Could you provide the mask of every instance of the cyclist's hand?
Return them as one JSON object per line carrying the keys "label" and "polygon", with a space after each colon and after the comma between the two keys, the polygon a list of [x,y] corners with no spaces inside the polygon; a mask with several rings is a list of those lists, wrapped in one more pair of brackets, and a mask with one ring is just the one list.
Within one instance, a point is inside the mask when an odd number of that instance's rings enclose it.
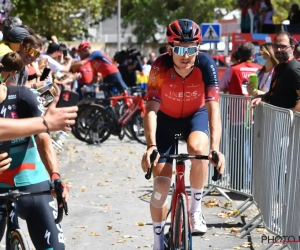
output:
{"label": "cyclist's hand", "polygon": [[[153,146],[154,147],[150,147],[144,154],[142,158],[141,164],[142,166],[143,171],[145,172],[149,171],[148,170],[151,166],[150,160],[150,156],[154,150],[157,150],[157,148]],[[155,167],[157,165],[159,157],[159,153],[158,153],[153,165]]]}
{"label": "cyclist's hand", "polygon": [[4,152],[5,153],[1,153],[0,156],[0,174],[1,174],[10,167],[10,163],[12,160],[12,158],[9,158],[5,159],[8,155],[8,153]]}
{"label": "cyclist's hand", "polygon": [[[63,188],[62,196],[66,203],[68,202],[69,197],[69,193],[70,189],[68,185],[66,183],[62,182],[61,183],[61,184]],[[55,174],[52,174],[51,176],[51,180],[53,183],[55,179],[60,179],[60,176]],[[50,191],[52,192],[51,193],[54,198],[56,198],[56,193],[54,189]],[[59,207],[61,207],[64,205],[61,203],[60,202]]]}
{"label": "cyclist's hand", "polygon": [[223,174],[225,167],[225,159],[224,155],[220,152],[216,151],[218,156],[218,164],[215,163],[212,158],[212,151],[210,151],[209,158],[210,163],[215,167],[216,167],[219,173],[222,174]]}

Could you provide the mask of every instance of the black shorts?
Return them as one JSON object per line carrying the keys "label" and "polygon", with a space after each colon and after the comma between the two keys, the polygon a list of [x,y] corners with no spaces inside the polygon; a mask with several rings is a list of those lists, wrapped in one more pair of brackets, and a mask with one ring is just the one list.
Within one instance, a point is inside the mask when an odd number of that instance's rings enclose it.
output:
{"label": "black shorts", "polygon": [[[64,237],[62,228],[60,224],[55,224],[55,220],[57,213],[55,206],[55,202],[52,196],[50,195],[45,195],[20,198],[16,203],[17,207],[17,212],[18,216],[26,221],[30,237],[36,249],[42,249],[65,250]],[[22,187],[16,188],[20,191],[25,192],[35,192],[46,191],[50,190],[50,181],[46,181],[40,183]],[[0,242],[3,237],[6,225],[6,213],[5,200],[0,200]],[[0,193],[5,193],[10,190],[5,188],[0,188]]]}
{"label": "black shorts", "polygon": [[[174,133],[181,133],[186,141],[190,133],[196,131],[201,131],[209,136],[208,119],[208,114],[205,106],[200,109],[193,115],[185,118],[175,118],[167,115],[160,111],[157,114],[157,122],[156,141],[158,152],[162,154],[171,154],[175,153],[174,141]],[[173,160],[171,159],[159,159],[159,163],[167,162],[172,164]]]}

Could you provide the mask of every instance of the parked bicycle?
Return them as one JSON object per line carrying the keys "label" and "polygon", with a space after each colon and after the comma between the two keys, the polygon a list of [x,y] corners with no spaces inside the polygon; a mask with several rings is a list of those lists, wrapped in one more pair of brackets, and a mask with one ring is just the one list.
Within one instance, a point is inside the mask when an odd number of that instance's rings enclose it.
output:
{"label": "parked bicycle", "polygon": [[[167,214],[167,218],[171,212],[171,221],[169,230],[167,234],[165,234],[165,249],[170,250],[192,250],[192,229],[191,224],[189,220],[190,216],[188,200],[188,196],[185,185],[185,160],[191,159],[208,160],[208,156],[200,155],[178,154],[178,144],[180,139],[182,139],[182,134],[175,134],[175,144],[174,142],[175,150],[175,154],[164,154],[160,155],[160,158],[164,158],[175,159],[176,161],[175,183],[172,184],[171,205]],[[154,150],[150,157],[151,165],[146,174],[145,178],[149,180],[151,177],[152,172],[153,164],[158,154],[158,150]],[[214,167],[214,173],[213,180],[217,180],[221,179],[222,175]],[[217,164],[219,159],[216,152],[212,152],[213,161]]]}
{"label": "parked bicycle", "polygon": [[[12,218],[6,220],[7,227],[6,228],[6,250],[30,250],[28,243],[24,234],[19,226],[17,213],[16,208],[16,203],[15,203],[18,199],[23,197],[30,196],[47,195],[51,193],[51,190],[47,191],[37,192],[32,193],[28,192],[20,192],[17,190],[11,190],[7,193],[0,194],[0,199],[6,199],[6,208],[7,218]],[[57,218],[55,219],[55,223],[58,224],[62,221],[63,217],[63,211],[65,211],[65,215],[68,215],[68,207],[62,196],[63,189],[62,185],[61,180],[57,179],[54,182],[54,188],[57,198],[57,206],[58,212]],[[61,202],[64,205],[61,207],[58,206]]]}

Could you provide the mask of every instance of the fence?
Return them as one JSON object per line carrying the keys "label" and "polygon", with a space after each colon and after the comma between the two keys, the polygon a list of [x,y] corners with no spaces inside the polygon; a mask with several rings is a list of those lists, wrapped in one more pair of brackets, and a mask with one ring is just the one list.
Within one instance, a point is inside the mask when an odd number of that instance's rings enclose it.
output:
{"label": "fence", "polygon": [[[248,196],[248,198],[238,209],[240,214],[253,204],[257,206],[259,213],[240,230],[242,238],[262,223],[267,230],[276,235],[275,241],[300,240],[300,216],[298,212],[300,205],[299,192],[300,194],[300,170],[298,170],[300,161],[300,113],[293,114],[291,110],[280,108],[264,103],[259,104],[254,111],[250,107],[250,98],[246,97],[227,95],[222,94],[220,101],[222,125],[222,136],[220,150],[225,154],[226,162],[226,169],[222,180],[215,182],[211,181],[212,171],[210,171],[208,184],[210,188],[208,192],[216,188],[227,198],[230,199],[221,189],[225,189]],[[294,242],[283,242],[281,249],[288,247],[294,250],[300,250],[300,243]],[[265,249],[271,248],[273,244],[269,244]]]}

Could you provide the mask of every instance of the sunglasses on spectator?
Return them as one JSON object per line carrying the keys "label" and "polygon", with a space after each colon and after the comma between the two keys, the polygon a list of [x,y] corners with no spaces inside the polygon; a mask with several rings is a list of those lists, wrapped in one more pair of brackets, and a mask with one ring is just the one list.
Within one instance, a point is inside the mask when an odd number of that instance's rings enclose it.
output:
{"label": "sunglasses on spectator", "polygon": [[35,49],[32,48],[27,46],[28,47],[24,47],[24,51],[29,54],[32,55],[30,54],[34,54],[35,59],[36,58],[40,56],[40,52]]}
{"label": "sunglasses on spectator", "polygon": [[273,49],[274,49],[278,50],[276,49],[285,50],[288,48],[293,46],[284,45],[274,44],[272,45]]}
{"label": "sunglasses on spectator", "polygon": [[171,47],[173,52],[178,55],[181,56],[182,56],[187,52],[188,55],[191,56],[197,53],[198,51],[198,46],[185,47],[179,46],[173,46],[175,47]]}

